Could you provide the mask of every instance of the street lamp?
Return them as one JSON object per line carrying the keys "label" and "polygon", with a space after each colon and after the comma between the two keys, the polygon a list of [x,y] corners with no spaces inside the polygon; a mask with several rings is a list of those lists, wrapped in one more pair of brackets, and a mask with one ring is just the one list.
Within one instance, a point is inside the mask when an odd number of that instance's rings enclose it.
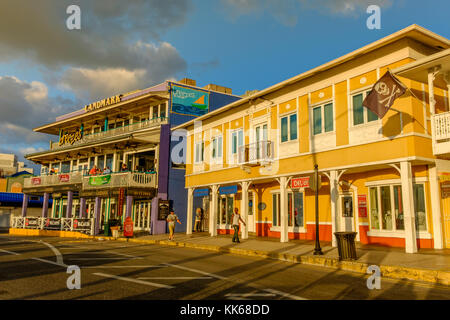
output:
{"label": "street lamp", "polygon": [[319,237],[319,205],[318,201],[319,183],[318,165],[316,163],[314,167],[315,181],[315,221],[316,225],[315,244],[314,255],[323,255],[323,253],[320,246]]}

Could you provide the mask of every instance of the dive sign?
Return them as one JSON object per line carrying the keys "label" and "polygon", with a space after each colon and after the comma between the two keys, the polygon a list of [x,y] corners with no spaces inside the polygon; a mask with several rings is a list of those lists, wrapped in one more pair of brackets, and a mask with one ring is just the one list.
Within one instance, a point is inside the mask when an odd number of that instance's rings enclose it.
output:
{"label": "dive sign", "polygon": [[171,98],[172,104],[171,111],[178,114],[196,116],[201,116],[209,112],[209,92],[205,91],[196,90],[184,87],[173,85],[171,92]]}

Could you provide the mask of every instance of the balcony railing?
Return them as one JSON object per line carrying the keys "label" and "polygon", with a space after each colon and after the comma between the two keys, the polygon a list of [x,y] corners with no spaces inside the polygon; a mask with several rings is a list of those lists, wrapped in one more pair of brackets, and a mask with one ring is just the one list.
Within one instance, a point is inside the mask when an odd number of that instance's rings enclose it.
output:
{"label": "balcony railing", "polygon": [[83,180],[82,185],[83,190],[93,190],[101,188],[123,188],[127,187],[148,188],[156,188],[157,184],[157,173],[144,173],[126,172],[121,173],[116,173],[103,175],[89,176],[84,176],[82,180]]}
{"label": "balcony railing", "polygon": [[24,188],[46,187],[51,186],[71,185],[76,184],[82,184],[82,172],[72,172],[70,173],[66,173],[50,175],[44,175],[36,177],[24,178]]}
{"label": "balcony railing", "polygon": [[49,230],[72,231],[76,231],[91,235],[94,235],[94,226],[95,218],[58,218],[36,217],[32,217],[10,216],[10,224],[11,228],[28,229]]}
{"label": "balcony railing", "polygon": [[136,131],[153,128],[167,123],[167,117],[159,117],[139,122],[109,130],[96,133],[88,134],[84,134],[82,138],[72,144],[67,144],[60,146],[58,142],[51,141],[50,146],[50,150],[56,150],[74,146],[80,145],[113,137],[115,137],[131,133]]}
{"label": "balcony railing", "polygon": [[246,145],[240,147],[238,153],[238,160],[240,165],[248,164],[249,165],[263,165],[272,162],[274,158],[274,145],[272,141],[261,141]]}

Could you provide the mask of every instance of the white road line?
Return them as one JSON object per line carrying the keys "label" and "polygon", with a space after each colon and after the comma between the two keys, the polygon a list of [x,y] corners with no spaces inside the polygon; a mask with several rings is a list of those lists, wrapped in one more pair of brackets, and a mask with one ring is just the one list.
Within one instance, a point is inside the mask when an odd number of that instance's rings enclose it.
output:
{"label": "white road line", "polygon": [[165,263],[166,265],[180,269],[189,271],[201,274],[212,277],[218,279],[223,280],[227,280],[228,278],[210,273],[199,270],[193,269],[186,267],[181,266],[168,263]]}
{"label": "white road line", "polygon": [[167,285],[149,282],[136,279],[118,276],[109,274],[101,273],[92,273],[95,275],[108,278],[130,282],[144,285],[157,287],[160,288],[172,289],[175,288],[175,287]]}
{"label": "white road line", "polygon": [[206,279],[212,279],[212,277],[140,277],[137,279],[145,280],[147,279],[152,280],[150,279],[157,280],[165,280],[163,279],[170,280],[183,280]]}
{"label": "white road line", "polygon": [[20,255],[22,254],[18,253],[2,249],[0,249],[1,252],[3,252],[15,255]]}
{"label": "white road line", "polygon": [[85,258],[67,257],[67,259],[72,260],[126,260],[135,259],[135,258],[117,257],[99,257]]}
{"label": "white road line", "polygon": [[105,253],[109,253],[118,255],[126,257],[128,257],[136,259],[143,259],[143,257],[140,257],[128,254],[120,253],[112,251],[105,251]]}
{"label": "white road line", "polygon": [[228,293],[230,294],[226,294],[225,297],[254,297],[252,296],[259,297],[263,297],[276,296],[276,294],[272,293]]}
{"label": "white road line", "polygon": [[67,268],[69,266],[63,263],[60,263],[52,261],[39,258],[31,258],[29,259],[35,260],[46,263],[55,265]]}
{"label": "white road line", "polygon": [[289,294],[284,292],[273,289],[263,289],[263,291],[269,292],[278,295],[295,300],[309,300],[303,297],[298,296]]}
{"label": "white road line", "polygon": [[52,245],[48,243],[41,240],[39,241],[33,241],[31,242],[41,243],[47,246],[52,250],[56,257],[57,263],[61,265],[63,265],[63,258],[61,252]]}

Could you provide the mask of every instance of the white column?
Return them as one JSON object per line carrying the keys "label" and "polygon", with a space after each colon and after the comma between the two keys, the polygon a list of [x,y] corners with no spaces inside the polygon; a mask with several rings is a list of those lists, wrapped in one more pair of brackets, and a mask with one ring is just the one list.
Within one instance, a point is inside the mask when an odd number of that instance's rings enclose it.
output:
{"label": "white column", "polygon": [[430,186],[430,191],[431,203],[433,226],[433,231],[434,249],[443,249],[443,242],[441,212],[440,200],[438,180],[437,173],[437,166],[430,166],[428,167]]}
{"label": "white column", "polygon": [[187,211],[186,220],[187,218],[186,225],[186,234],[190,235],[191,233],[192,235],[192,230],[193,210],[193,196],[194,188],[188,188],[188,196]]}
{"label": "white column", "polygon": [[248,192],[249,182],[242,182],[241,185],[242,190],[241,207],[241,214],[246,225],[242,225],[242,233],[241,235],[242,239],[248,239]]}
{"label": "white column", "polygon": [[405,251],[408,253],[417,253],[417,242],[415,220],[415,212],[413,194],[412,176],[411,163],[407,161],[402,161],[400,164],[402,194],[404,213],[405,240]]}
{"label": "white column", "polygon": [[339,226],[338,222],[339,218],[338,205],[338,172],[335,170],[331,171],[330,172],[330,193],[331,209],[332,231],[332,247],[336,247],[337,245],[336,237],[335,237],[334,233],[339,231]]}
{"label": "white column", "polygon": [[428,72],[428,81],[429,101],[431,117],[431,127],[432,139],[432,143],[433,155],[435,152],[436,141],[435,134],[435,123],[434,119],[435,109],[434,86],[434,82],[435,74],[433,69],[429,69]]}
{"label": "white column", "polygon": [[287,178],[285,177],[281,177],[279,181],[280,185],[280,223],[281,229],[280,238],[280,242],[288,242],[288,214],[287,197],[286,186]]}
{"label": "white column", "polygon": [[217,234],[217,224],[218,204],[218,192],[219,186],[217,185],[213,185],[211,186],[211,190],[212,196],[211,194],[212,200],[212,204],[210,209],[209,226],[209,231],[211,236],[216,236]]}

